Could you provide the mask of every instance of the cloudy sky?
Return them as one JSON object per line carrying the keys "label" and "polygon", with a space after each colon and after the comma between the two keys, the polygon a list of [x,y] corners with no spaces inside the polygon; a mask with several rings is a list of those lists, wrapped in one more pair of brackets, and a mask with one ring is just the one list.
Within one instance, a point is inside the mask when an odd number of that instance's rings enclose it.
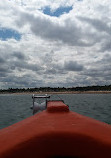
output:
{"label": "cloudy sky", "polygon": [[72,87],[81,86],[102,85],[106,85],[111,84],[111,0],[42,0],[0,0],[0,89],[9,88],[13,88],[42,87],[46,86],[55,87]]}

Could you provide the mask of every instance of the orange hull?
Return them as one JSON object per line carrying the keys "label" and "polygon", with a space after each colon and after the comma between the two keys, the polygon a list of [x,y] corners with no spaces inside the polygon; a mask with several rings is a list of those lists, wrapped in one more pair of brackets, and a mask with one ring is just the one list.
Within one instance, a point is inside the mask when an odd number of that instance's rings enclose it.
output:
{"label": "orange hull", "polygon": [[37,114],[22,121],[6,128],[0,130],[0,158],[35,158],[33,157],[39,158],[64,157],[69,157],[90,158],[96,158],[96,157],[100,158],[111,157],[111,126],[109,125],[95,120],[81,115],[74,112],[69,111],[68,107],[63,102],[59,101],[48,101],[47,109],[42,112]]}

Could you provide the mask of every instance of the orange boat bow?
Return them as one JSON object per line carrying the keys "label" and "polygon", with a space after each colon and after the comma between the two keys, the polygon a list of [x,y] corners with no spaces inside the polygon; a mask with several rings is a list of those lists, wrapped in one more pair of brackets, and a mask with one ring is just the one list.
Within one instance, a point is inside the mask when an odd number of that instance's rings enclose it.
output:
{"label": "orange boat bow", "polygon": [[111,126],[109,125],[95,120],[81,115],[74,112],[69,111],[69,108],[63,102],[59,101],[48,101],[47,105],[47,109],[37,114],[4,129],[0,130],[0,158],[31,158],[33,157],[40,158],[62,157],[96,158],[100,158],[111,157]]}

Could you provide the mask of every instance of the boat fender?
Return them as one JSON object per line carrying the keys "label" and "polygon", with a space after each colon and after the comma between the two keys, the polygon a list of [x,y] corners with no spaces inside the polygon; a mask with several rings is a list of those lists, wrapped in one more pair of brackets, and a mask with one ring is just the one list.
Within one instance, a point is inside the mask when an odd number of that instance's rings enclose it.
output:
{"label": "boat fender", "polygon": [[33,110],[33,114],[37,113],[38,111],[42,111],[46,109],[46,102],[39,103],[35,102],[34,101]]}

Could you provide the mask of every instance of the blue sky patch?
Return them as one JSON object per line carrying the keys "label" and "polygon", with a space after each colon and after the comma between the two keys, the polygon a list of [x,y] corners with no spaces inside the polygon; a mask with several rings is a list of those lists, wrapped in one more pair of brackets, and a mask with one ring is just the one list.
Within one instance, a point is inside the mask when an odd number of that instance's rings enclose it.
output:
{"label": "blue sky patch", "polygon": [[53,12],[52,12],[50,7],[46,7],[43,9],[43,13],[48,15],[53,16],[59,17],[61,15],[65,13],[69,13],[70,10],[72,10],[72,6],[68,6],[70,7],[61,7],[57,9]]}
{"label": "blue sky patch", "polygon": [[14,38],[16,40],[20,40],[21,38],[21,34],[20,34],[16,31],[12,29],[2,28],[0,28],[0,39],[4,41],[8,40],[6,39]]}

